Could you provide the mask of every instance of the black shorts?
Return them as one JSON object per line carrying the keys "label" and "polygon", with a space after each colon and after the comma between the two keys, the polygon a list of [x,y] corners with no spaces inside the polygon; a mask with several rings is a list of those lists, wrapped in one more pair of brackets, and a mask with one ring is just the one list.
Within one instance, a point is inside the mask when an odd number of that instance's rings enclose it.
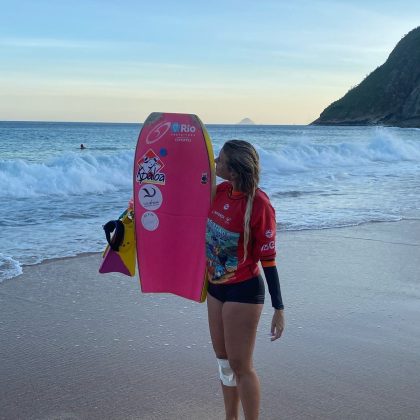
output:
{"label": "black shorts", "polygon": [[265,296],[265,288],[264,281],[260,275],[257,276],[245,281],[233,284],[218,284],[208,283],[208,293],[216,299],[222,302],[234,302],[258,304],[263,304]]}

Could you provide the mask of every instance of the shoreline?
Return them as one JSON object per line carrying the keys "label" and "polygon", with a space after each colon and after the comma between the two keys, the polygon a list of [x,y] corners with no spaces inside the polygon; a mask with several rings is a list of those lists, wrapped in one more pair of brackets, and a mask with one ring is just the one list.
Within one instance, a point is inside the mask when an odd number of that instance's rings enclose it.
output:
{"label": "shoreline", "polygon": [[[399,220],[391,221],[374,221],[362,222],[358,224],[350,225],[339,226],[329,227],[324,227],[307,229],[291,230],[284,230],[279,227],[277,230],[277,233],[280,237],[285,234],[297,234],[303,232],[337,231],[362,227],[365,226],[388,224],[403,223],[414,221],[415,222],[420,222],[420,219],[416,218],[404,218]],[[67,256],[59,257],[47,258],[42,260],[42,261],[30,264],[25,263],[21,264],[15,260],[20,266],[22,268],[32,267],[43,264],[70,259],[73,259],[86,256],[102,254],[103,250],[102,251],[82,252]],[[0,284],[5,281],[12,280],[22,275],[23,273],[14,277],[2,280],[0,280]],[[104,240],[104,250],[106,246],[106,242]]]}
{"label": "shoreline", "polygon": [[[167,294],[141,294],[137,277],[130,278],[116,273],[99,275],[100,254],[92,253],[26,266],[23,274],[0,284],[0,350],[2,355],[0,397],[2,407],[0,418],[51,419],[217,419],[224,418],[223,402],[217,376],[217,369],[208,331],[206,306]],[[272,314],[270,300],[267,296],[258,330],[254,361],[262,386],[261,419],[276,420],[280,418],[334,420],[340,418],[373,419],[417,418],[420,412],[419,356],[420,282],[418,271],[420,256],[420,221],[404,221],[316,231],[279,232],[277,261],[285,304],[286,326],[283,338],[271,344],[268,336]]]}
{"label": "shoreline", "polygon": [[22,267],[31,267],[39,265],[46,264],[63,261],[71,259],[75,259],[83,257],[86,257],[94,255],[102,254],[104,252],[97,251],[99,252],[93,251],[91,252],[84,252],[78,253],[75,255],[59,257],[49,258],[33,264],[22,264]]}

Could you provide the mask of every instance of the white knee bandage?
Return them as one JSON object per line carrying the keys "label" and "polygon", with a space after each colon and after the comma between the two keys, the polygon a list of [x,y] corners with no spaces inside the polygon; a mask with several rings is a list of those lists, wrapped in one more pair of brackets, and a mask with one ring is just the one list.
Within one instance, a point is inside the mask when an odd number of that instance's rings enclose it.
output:
{"label": "white knee bandage", "polygon": [[222,382],[225,386],[234,387],[236,386],[236,381],[234,373],[227,359],[221,359],[217,358],[218,365],[220,378]]}

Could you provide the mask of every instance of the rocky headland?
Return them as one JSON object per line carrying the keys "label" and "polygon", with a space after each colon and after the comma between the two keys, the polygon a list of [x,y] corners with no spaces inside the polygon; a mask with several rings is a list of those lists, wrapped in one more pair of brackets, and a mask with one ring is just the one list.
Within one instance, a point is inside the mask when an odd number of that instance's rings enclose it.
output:
{"label": "rocky headland", "polygon": [[329,105],[312,124],[317,125],[379,125],[405,127],[420,127],[420,27],[417,27],[402,38],[391,53],[386,62],[371,73],[358,85],[350,90],[345,96]]}

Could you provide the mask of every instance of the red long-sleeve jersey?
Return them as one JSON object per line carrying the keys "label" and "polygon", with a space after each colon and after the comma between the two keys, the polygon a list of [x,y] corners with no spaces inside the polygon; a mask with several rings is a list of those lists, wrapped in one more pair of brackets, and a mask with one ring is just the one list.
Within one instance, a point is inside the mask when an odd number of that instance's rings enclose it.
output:
{"label": "red long-sleeve jersey", "polygon": [[250,238],[247,249],[247,258],[243,262],[244,254],[244,219],[248,197],[244,194],[233,192],[231,182],[223,182],[217,186],[217,190],[209,214],[206,233],[206,249],[208,273],[210,280],[231,284],[247,280],[259,274],[258,261],[273,260],[276,255],[275,241],[276,229],[275,211],[267,195],[257,188],[252,208],[250,228]]}

